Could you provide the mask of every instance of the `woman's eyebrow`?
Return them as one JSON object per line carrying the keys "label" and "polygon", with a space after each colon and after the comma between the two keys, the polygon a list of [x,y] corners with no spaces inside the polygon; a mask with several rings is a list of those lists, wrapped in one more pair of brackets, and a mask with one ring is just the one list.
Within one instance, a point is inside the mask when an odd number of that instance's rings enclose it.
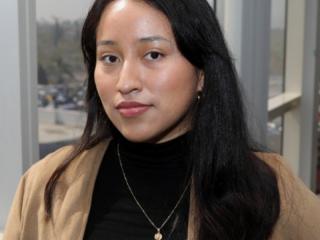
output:
{"label": "woman's eyebrow", "polygon": [[102,40],[97,42],[97,46],[112,45],[116,45],[116,42],[112,40]]}
{"label": "woman's eyebrow", "polygon": [[[169,40],[161,36],[155,35],[157,36],[151,36],[145,37],[138,39],[138,42],[148,42],[163,41],[167,42],[171,44],[172,42]],[[97,42],[97,46],[116,45],[117,45],[117,42],[112,40],[102,40]]]}
{"label": "woman's eyebrow", "polygon": [[148,42],[161,41],[165,41],[170,43],[171,45],[171,41],[161,36],[155,35],[157,36],[152,36],[141,38],[137,41],[142,42]]}

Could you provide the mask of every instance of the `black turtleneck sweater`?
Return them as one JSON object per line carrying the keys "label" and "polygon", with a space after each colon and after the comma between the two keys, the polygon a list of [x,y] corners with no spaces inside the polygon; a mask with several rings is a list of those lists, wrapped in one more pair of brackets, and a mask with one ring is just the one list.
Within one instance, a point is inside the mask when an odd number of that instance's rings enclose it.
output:
{"label": "black turtleneck sweater", "polygon": [[[149,222],[140,209],[130,193],[126,184],[121,170],[117,153],[117,145],[119,143],[120,155],[128,181],[137,199],[156,226],[160,226],[170,213],[176,204],[187,183],[187,160],[186,151],[188,133],[177,138],[161,144],[141,143],[134,143],[129,141],[122,137],[118,137],[112,140],[104,156],[95,184],[90,212],[84,236],[84,240],[147,240],[154,239],[155,229]],[[161,230],[163,236],[163,240],[175,240],[186,239],[187,227],[187,215],[189,204],[189,188],[183,199],[170,219]]]}

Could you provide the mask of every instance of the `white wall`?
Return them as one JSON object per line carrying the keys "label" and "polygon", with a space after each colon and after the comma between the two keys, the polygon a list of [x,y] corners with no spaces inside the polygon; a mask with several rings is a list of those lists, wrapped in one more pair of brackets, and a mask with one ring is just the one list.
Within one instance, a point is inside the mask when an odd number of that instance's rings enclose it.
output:
{"label": "white wall", "polygon": [[0,50],[1,54],[0,63],[0,80],[1,84],[0,91],[0,163],[0,231],[3,229],[16,187],[21,176],[25,169],[33,162],[37,160],[37,147],[35,143],[37,142],[36,133],[37,119],[34,89],[34,84],[36,81],[36,73],[35,28],[35,24],[30,24],[31,17],[36,15],[29,9],[35,9],[33,0],[26,1],[12,0],[0,0],[0,31],[2,35],[0,39]]}
{"label": "white wall", "polygon": [[0,96],[0,107],[1,111],[0,124],[0,130],[1,134],[0,141],[0,154],[1,158],[0,177],[0,229],[3,229],[5,221],[15,188],[22,172],[21,129],[21,120],[20,103],[21,99],[20,94],[20,75],[19,52],[19,43],[17,1],[9,0],[0,0],[0,31],[3,35],[0,39],[1,56],[0,61],[0,76],[1,81]]}

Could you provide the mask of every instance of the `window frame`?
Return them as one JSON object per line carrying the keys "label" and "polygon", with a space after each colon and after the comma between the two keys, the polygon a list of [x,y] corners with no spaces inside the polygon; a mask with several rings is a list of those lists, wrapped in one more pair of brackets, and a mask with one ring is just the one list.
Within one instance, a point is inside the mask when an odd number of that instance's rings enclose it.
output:
{"label": "window frame", "polygon": [[[264,41],[261,36],[270,39],[269,35],[261,33],[258,29],[270,33],[270,25],[265,22],[271,15],[271,0],[258,1],[254,0],[238,1],[225,0],[217,2],[217,15],[235,59],[241,82],[243,86],[245,97],[256,105],[248,105],[258,120],[258,132],[252,135],[261,143],[266,144],[267,122],[284,115],[283,126],[283,156],[289,163],[294,171],[311,189],[315,191],[315,174],[317,162],[317,119],[319,98],[317,82],[320,78],[320,68],[315,68],[316,64],[320,65],[320,55],[318,50],[315,58],[315,49],[320,49],[320,15],[317,20],[317,15],[320,11],[320,4],[317,0],[303,1],[287,1],[285,48],[284,93],[268,99],[266,93],[268,88],[269,72],[269,64],[263,64],[269,58],[270,46],[268,41]],[[236,17],[232,10],[232,4],[236,6],[241,15]],[[259,56],[251,53],[258,50],[264,52]],[[241,50],[234,45],[241,43]],[[239,34],[235,29],[241,29]],[[234,27],[229,28],[230,24]]]}

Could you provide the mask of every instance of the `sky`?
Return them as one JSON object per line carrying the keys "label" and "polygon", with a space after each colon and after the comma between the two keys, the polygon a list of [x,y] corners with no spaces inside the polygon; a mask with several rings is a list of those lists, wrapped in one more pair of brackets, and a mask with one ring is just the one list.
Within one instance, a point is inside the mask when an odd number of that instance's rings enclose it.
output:
{"label": "sky", "polygon": [[56,17],[62,20],[73,20],[85,17],[87,12],[88,12],[89,8],[93,2],[93,0],[36,0],[36,4],[37,20],[42,20],[51,21]]}

